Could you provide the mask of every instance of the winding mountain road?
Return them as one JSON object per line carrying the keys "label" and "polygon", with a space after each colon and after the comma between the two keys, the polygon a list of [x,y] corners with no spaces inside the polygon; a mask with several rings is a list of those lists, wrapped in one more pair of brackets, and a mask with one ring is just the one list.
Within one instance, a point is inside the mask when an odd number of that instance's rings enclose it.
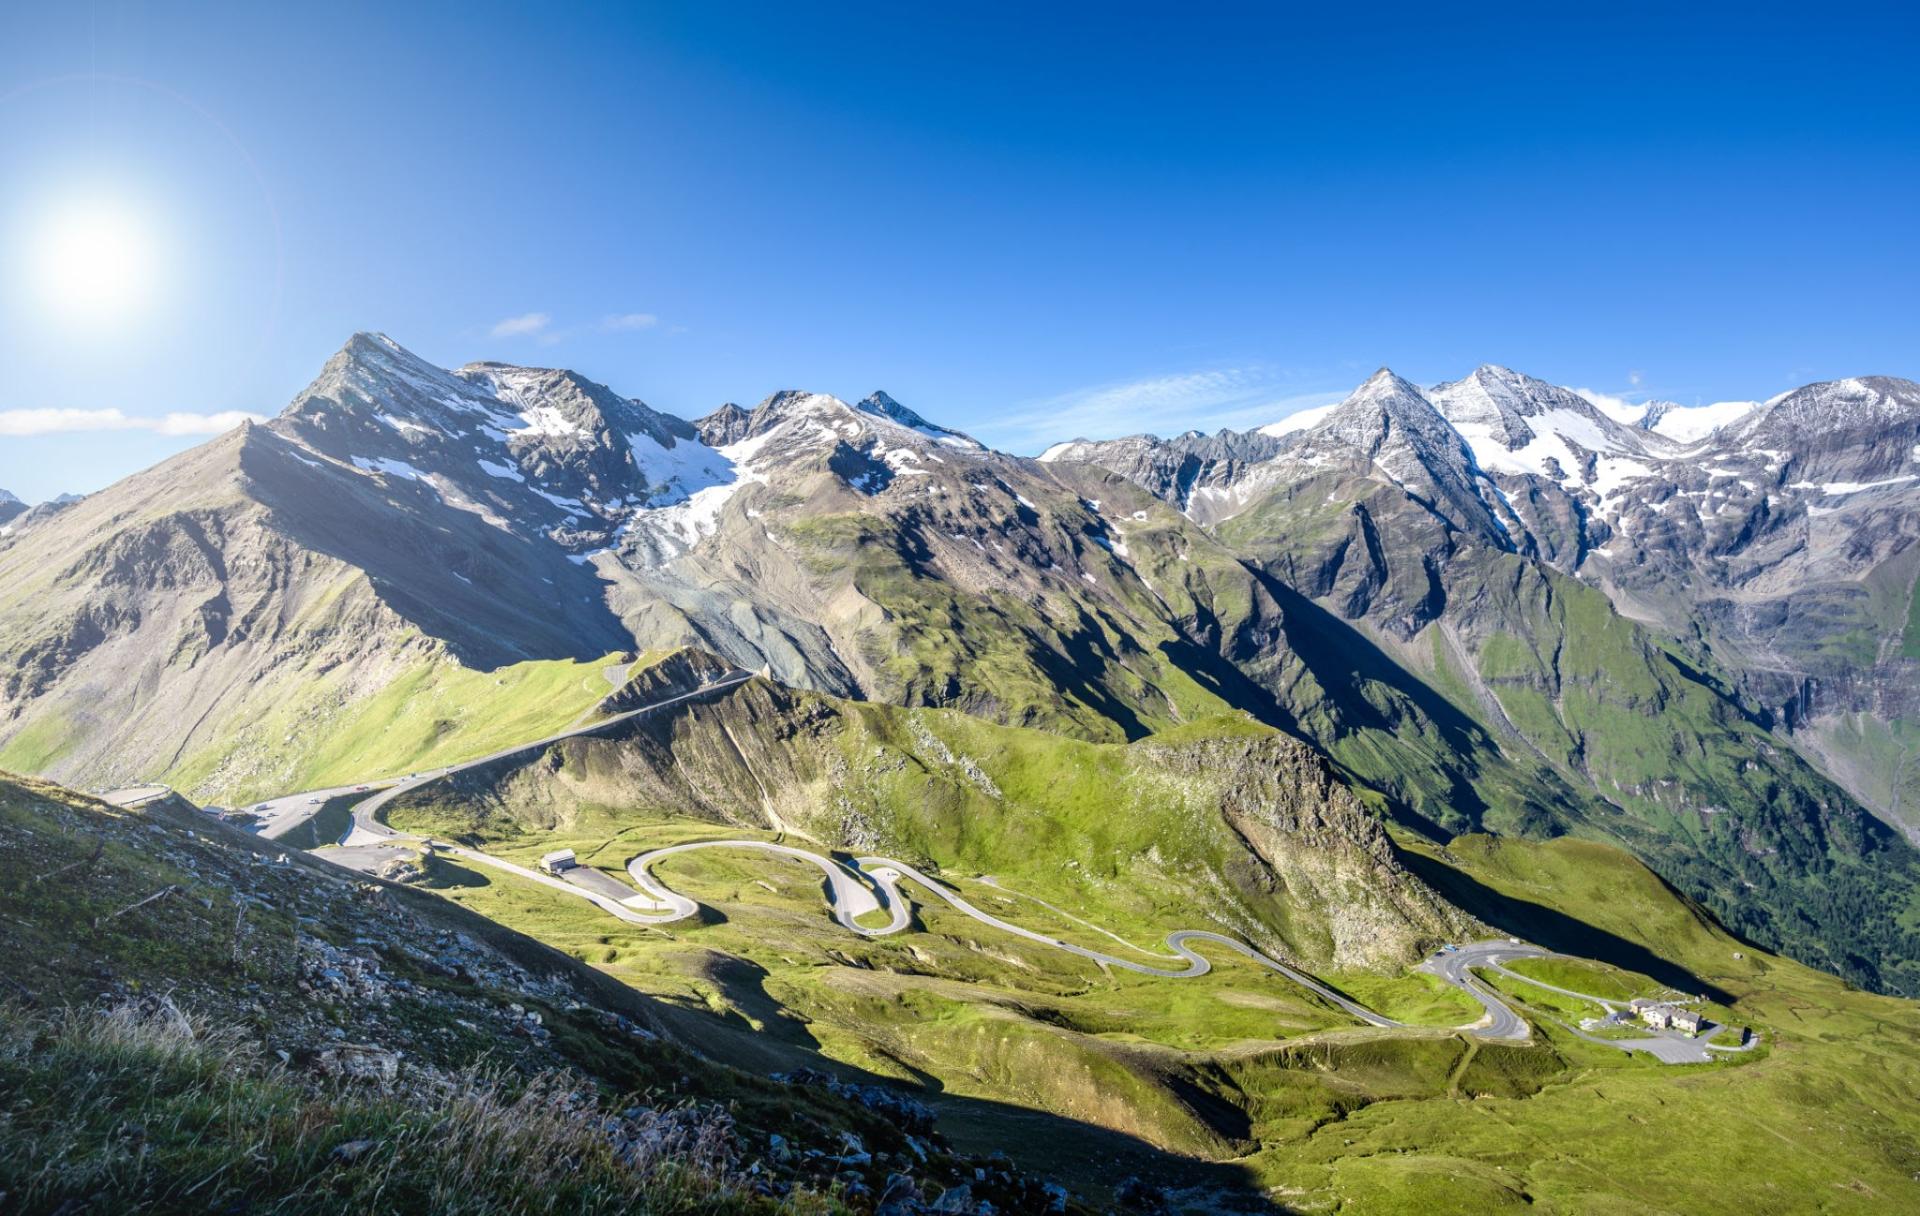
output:
{"label": "winding mountain road", "polygon": [[[652,866],[664,858],[707,849],[756,850],[817,866],[826,880],[826,898],[836,923],[859,936],[877,938],[905,931],[911,924],[910,904],[898,885],[908,881],[968,917],[999,930],[1113,968],[1156,977],[1190,978],[1208,974],[1213,965],[1193,944],[1222,947],[1280,975],[1363,1023],[1380,1028],[1404,1028],[1404,1024],[1375,1012],[1307,974],[1232,937],[1205,930],[1179,930],[1165,937],[1166,965],[1125,958],[1017,925],[980,909],[956,891],[904,861],[880,856],[858,857],[849,863],[788,845],[741,839],[692,842],[656,849],[633,858],[626,867],[636,893],[621,898],[613,881],[599,871],[552,875],[469,848],[398,831],[377,818],[393,800],[428,783],[572,738],[596,733],[643,715],[731,688],[752,678],[752,673],[736,669],[692,691],[458,764],[401,779],[351,807],[351,822],[331,857],[349,868],[371,869],[402,853],[402,842],[419,842],[464,861],[502,871],[588,901],[625,923],[660,926],[696,916],[699,904],[669,888],[651,873]],[[1435,956],[1420,966],[1473,996],[1488,1012],[1481,1022],[1464,1029],[1484,1038],[1526,1040],[1531,1033],[1528,1024],[1467,972],[1478,961],[1548,952],[1508,942],[1487,942]],[[276,798],[276,836],[306,822],[299,813],[316,796],[337,795],[354,787]],[[860,918],[886,913],[885,925],[864,925]]]}
{"label": "winding mountain road", "polygon": [[[1402,1026],[1336,992],[1319,981],[1235,939],[1204,930],[1182,930],[1168,935],[1165,943],[1181,966],[1156,966],[1082,946],[1012,923],[982,910],[956,892],[908,863],[881,856],[860,856],[851,867],[823,855],[783,845],[745,840],[722,840],[671,846],[641,855],[628,863],[628,873],[655,906],[668,909],[655,917],[654,923],[670,923],[693,916],[698,905],[664,886],[649,872],[653,864],[664,857],[707,848],[759,849],[803,860],[821,868],[828,877],[833,914],[840,925],[861,936],[880,937],[906,930],[911,920],[908,903],[897,887],[901,880],[909,880],[965,915],[1007,933],[1111,967],[1158,977],[1189,978],[1209,973],[1212,963],[1186,944],[1203,941],[1231,949],[1295,982],[1361,1021],[1382,1028]],[[859,925],[857,917],[883,909],[891,917],[884,928]]]}

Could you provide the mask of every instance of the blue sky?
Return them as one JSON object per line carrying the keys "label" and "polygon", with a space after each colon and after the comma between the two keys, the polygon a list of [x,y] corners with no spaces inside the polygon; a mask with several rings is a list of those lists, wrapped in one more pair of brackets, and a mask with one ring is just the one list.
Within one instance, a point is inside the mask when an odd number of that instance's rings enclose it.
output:
{"label": "blue sky", "polygon": [[[0,481],[30,500],[103,485],[203,438],[235,412],[276,413],[354,329],[377,329],[445,365],[483,358],[569,366],[683,416],[795,386],[857,397],[879,386],[931,417],[1018,452],[1057,438],[1256,424],[1342,393],[1382,363],[1424,383],[1494,361],[1579,387],[1696,402],[1769,395],[1808,380],[1863,373],[1920,375],[1920,22],[1912,6],[1510,8],[1128,5],[839,5],[519,6],[174,5],[7,5],[0,29]],[[54,308],[43,253],[63,214],[103,207],[136,235],[145,289],[112,308]]]}

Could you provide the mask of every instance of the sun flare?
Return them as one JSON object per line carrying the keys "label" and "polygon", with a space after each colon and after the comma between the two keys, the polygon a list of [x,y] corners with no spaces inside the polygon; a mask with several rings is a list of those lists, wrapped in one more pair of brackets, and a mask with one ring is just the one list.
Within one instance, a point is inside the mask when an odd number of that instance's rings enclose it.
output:
{"label": "sun flare", "polygon": [[122,319],[138,310],[148,297],[153,284],[156,259],[152,231],[142,216],[124,205],[106,201],[87,201],[63,206],[44,221],[33,242],[34,275],[42,298],[50,309],[69,321],[101,322]]}

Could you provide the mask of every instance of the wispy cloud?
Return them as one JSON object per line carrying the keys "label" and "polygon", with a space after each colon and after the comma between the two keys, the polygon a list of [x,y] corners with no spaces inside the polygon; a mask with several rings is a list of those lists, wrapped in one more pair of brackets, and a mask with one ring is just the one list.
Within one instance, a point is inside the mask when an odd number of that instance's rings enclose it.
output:
{"label": "wispy cloud", "polygon": [[658,325],[659,319],[655,314],[640,312],[608,315],[601,322],[599,328],[606,332],[636,331],[653,328]]}
{"label": "wispy cloud", "polygon": [[[542,346],[553,346],[588,334],[599,333],[605,334],[642,331],[659,327],[660,319],[656,314],[641,312],[607,314],[596,322],[555,326],[553,315],[543,312],[532,312],[498,321],[489,328],[489,335],[494,338],[530,338]],[[680,327],[675,327],[668,332],[678,332]]]}
{"label": "wispy cloud", "polygon": [[1302,409],[1338,401],[1347,394],[1343,391],[1300,392],[1296,383],[1272,368],[1252,366],[1201,370],[1085,387],[1034,402],[970,428],[1008,451],[1037,450],[1057,441],[1075,438],[1100,439],[1145,432],[1167,435],[1190,430],[1246,429],[1278,421]]}
{"label": "wispy cloud", "polygon": [[227,411],[211,413],[173,412],[156,417],[128,415],[118,409],[40,409],[0,410],[0,436],[34,436],[67,433],[142,430],[169,436],[211,435],[227,431],[246,421],[265,422],[265,416],[244,411]]}
{"label": "wispy cloud", "polygon": [[549,314],[541,312],[532,312],[501,320],[491,327],[490,335],[495,338],[522,337],[540,334],[548,328],[552,319]]}

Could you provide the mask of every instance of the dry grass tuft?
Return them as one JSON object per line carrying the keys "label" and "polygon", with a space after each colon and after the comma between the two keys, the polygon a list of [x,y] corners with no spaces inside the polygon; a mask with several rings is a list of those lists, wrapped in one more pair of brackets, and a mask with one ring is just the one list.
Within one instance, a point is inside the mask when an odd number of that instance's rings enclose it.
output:
{"label": "dry grass tuft", "polygon": [[428,1210],[444,1213],[753,1213],[834,1211],[832,1202],[802,1193],[777,1200],[751,1192],[730,1115],[711,1105],[613,1110],[567,1075],[545,1074],[524,1082],[480,1072],[419,1076],[402,1088],[384,1091],[311,1079],[266,1056],[237,1031],[209,1024],[164,999],[41,1015],[0,1008],[0,1210],[25,1213],[51,1211],[77,1201],[89,1210],[331,1212],[345,1210]]}

